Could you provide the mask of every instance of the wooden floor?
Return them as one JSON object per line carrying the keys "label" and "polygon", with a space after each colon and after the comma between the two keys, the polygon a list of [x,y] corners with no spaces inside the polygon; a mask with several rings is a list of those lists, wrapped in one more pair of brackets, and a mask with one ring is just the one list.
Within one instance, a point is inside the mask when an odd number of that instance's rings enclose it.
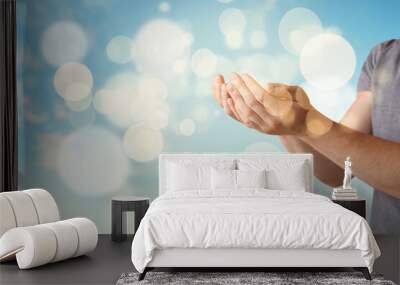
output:
{"label": "wooden floor", "polygon": [[97,248],[87,256],[83,256],[27,270],[19,270],[16,262],[9,262],[0,264],[0,285],[29,284],[115,284],[122,273],[135,271],[131,262],[130,255],[130,250],[132,238],[130,238],[126,241],[118,243],[112,242],[110,235],[100,235]]}

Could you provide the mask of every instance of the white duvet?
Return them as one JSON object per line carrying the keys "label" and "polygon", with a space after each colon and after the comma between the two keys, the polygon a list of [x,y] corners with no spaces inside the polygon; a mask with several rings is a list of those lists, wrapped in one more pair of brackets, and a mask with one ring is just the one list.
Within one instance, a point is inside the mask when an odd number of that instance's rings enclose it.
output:
{"label": "white duvet", "polygon": [[372,271],[374,260],[379,256],[380,252],[367,222],[358,215],[332,202],[327,198],[320,195],[297,191],[286,191],[249,189],[239,191],[210,193],[206,191],[183,191],[167,193],[154,200],[142,221],[133,240],[132,249],[132,261],[136,269],[141,273],[151,260],[155,249],[176,248],[270,248],[333,249],[359,249],[367,267]]}

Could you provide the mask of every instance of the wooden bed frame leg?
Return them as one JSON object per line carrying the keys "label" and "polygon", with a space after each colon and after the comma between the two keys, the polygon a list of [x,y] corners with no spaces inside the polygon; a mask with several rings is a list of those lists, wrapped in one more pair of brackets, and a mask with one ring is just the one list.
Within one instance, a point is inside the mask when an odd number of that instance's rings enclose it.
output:
{"label": "wooden bed frame leg", "polygon": [[142,281],[145,277],[148,270],[147,267],[146,267],[143,272],[139,274],[138,281]]}
{"label": "wooden bed frame leg", "polygon": [[371,276],[367,267],[357,267],[353,269],[356,269],[354,270],[360,271],[362,272],[366,280],[372,280]]}

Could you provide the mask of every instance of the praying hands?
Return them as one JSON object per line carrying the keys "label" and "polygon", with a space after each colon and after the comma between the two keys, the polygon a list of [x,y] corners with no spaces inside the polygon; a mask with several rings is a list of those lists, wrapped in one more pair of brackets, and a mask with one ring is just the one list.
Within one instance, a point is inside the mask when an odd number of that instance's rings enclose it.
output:
{"label": "praying hands", "polygon": [[264,88],[254,79],[250,75],[246,74],[240,75],[234,72],[230,78],[230,82],[226,84],[224,79],[221,75],[217,75],[215,79],[213,91],[215,99],[228,115],[250,128],[253,128],[263,133],[275,135],[286,135],[309,136],[313,137],[325,135],[330,129],[332,125],[332,121],[316,110],[310,103],[307,95],[301,87],[275,83],[268,84]]}

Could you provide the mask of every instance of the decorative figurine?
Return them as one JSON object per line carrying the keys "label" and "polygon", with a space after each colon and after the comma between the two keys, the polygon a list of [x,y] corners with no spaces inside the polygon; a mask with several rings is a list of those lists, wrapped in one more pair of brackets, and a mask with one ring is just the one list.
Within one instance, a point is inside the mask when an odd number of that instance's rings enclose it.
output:
{"label": "decorative figurine", "polygon": [[348,190],[352,189],[351,184],[352,174],[351,165],[352,167],[352,162],[350,157],[347,157],[345,162],[344,164],[345,166],[344,171],[343,188],[344,189],[348,189]]}

